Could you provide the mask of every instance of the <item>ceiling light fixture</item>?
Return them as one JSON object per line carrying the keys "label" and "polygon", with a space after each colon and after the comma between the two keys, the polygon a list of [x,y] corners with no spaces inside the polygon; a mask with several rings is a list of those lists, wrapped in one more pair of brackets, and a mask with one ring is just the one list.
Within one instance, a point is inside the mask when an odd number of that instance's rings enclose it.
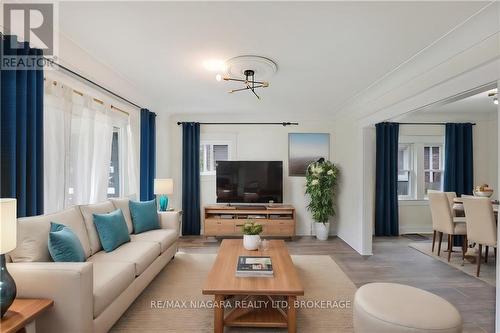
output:
{"label": "ceiling light fixture", "polygon": [[260,88],[264,88],[269,87],[269,83],[265,81],[255,81],[255,72],[252,70],[244,70],[245,79],[241,79],[228,77],[223,77],[223,79],[219,73],[216,77],[217,82],[222,80],[229,81],[242,82],[245,86],[244,88],[234,89],[227,92],[232,93],[242,91],[249,90],[260,100],[260,96],[255,92],[255,89]]}
{"label": "ceiling light fixture", "polygon": [[498,95],[498,91],[496,90],[491,92],[487,95],[492,98],[493,98],[493,102],[496,106],[497,105],[499,104]]}
{"label": "ceiling light fixture", "polygon": [[[260,96],[254,91],[259,88],[265,88],[269,87],[269,82],[262,80],[277,72],[277,66],[275,62],[267,58],[253,55],[247,55],[243,56],[240,56],[229,59],[225,64],[224,76],[219,73],[215,76],[217,81],[230,81],[242,83],[243,87],[230,90],[229,93],[233,93],[243,91],[251,91],[260,100]],[[258,74],[261,80],[256,80],[256,74]]]}

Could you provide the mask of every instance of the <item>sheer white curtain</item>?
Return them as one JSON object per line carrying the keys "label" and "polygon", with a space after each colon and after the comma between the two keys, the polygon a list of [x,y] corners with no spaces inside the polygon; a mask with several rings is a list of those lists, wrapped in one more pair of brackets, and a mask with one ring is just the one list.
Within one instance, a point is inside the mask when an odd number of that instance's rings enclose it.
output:
{"label": "sheer white curtain", "polygon": [[136,152],[136,148],[134,144],[134,138],[131,126],[128,121],[126,128],[126,145],[126,149],[124,149],[124,159],[127,163],[124,163],[125,168],[124,175],[125,182],[124,183],[124,194],[128,197],[134,199],[138,199],[137,193],[139,188],[138,185],[138,181],[137,177],[138,173],[138,169],[136,167],[136,163],[138,156],[134,153]]}
{"label": "sheer white curtain", "polygon": [[93,203],[105,200],[107,196],[111,156],[113,131],[118,126],[121,134],[120,145],[120,161],[122,177],[122,193],[128,195],[135,194],[137,189],[136,173],[134,165],[133,140],[128,117],[116,117],[117,112],[111,111],[111,105],[99,103],[89,96],[74,93],[72,88],[53,84],[52,80],[47,79],[45,88],[44,111],[45,140],[44,145],[45,153],[44,162],[45,206],[45,213],[55,212],[71,205]]}
{"label": "sheer white curtain", "polygon": [[44,209],[45,213],[49,213],[59,211],[65,207],[67,192],[67,174],[70,133],[71,110],[73,90],[53,84],[52,81],[46,80],[44,90],[44,192]]}
{"label": "sheer white curtain", "polygon": [[84,204],[104,201],[107,197],[108,180],[111,156],[111,149],[113,129],[111,122],[110,115],[111,109],[107,106],[97,102],[92,98],[88,96],[80,96],[74,93],[71,116],[70,159],[68,182],[69,194],[66,201],[66,206],[77,204]]}

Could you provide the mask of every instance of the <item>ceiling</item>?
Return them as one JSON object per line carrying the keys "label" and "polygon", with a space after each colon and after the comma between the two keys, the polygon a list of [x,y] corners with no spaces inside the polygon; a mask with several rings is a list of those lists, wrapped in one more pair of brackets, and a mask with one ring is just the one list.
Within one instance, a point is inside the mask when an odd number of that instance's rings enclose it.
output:
{"label": "ceiling", "polygon": [[[59,12],[61,32],[93,56],[147,91],[154,100],[148,106],[155,107],[154,112],[183,113],[215,113],[275,115],[285,114],[295,118],[328,116],[339,110],[342,104],[458,25],[484,6],[484,2],[288,2],[81,2],[60,2]],[[208,59],[226,60],[236,55],[256,54],[273,59],[278,65],[278,73],[269,79],[271,87],[260,90],[261,101],[247,92],[227,94],[231,83],[215,81],[215,72],[208,72],[201,64]]]}
{"label": "ceiling", "polygon": [[469,114],[478,113],[494,113],[498,112],[498,105],[494,105],[492,97],[488,97],[488,93],[496,91],[496,89],[490,90],[450,103],[437,107],[431,108],[425,112],[442,113],[471,113]]}

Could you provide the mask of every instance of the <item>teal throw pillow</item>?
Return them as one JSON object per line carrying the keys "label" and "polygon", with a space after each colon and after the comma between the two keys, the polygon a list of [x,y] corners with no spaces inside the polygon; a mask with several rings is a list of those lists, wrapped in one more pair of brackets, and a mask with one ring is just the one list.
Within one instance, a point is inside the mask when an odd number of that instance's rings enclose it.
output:
{"label": "teal throw pillow", "polygon": [[97,232],[103,248],[105,252],[111,252],[121,245],[130,241],[127,225],[121,209],[116,210],[106,214],[93,214],[93,220],[97,230]]}
{"label": "teal throw pillow", "polygon": [[84,250],[78,237],[70,228],[62,224],[51,222],[50,230],[48,240],[48,249],[52,259],[56,262],[84,262],[86,258],[85,255]]}
{"label": "teal throw pillow", "polygon": [[156,200],[138,202],[130,200],[129,205],[135,235],[143,232],[160,228],[156,204]]}

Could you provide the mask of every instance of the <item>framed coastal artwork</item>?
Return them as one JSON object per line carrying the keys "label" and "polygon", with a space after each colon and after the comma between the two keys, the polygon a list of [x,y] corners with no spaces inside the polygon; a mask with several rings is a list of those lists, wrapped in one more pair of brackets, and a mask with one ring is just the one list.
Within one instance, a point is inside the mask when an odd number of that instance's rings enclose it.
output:
{"label": "framed coastal artwork", "polygon": [[289,151],[288,172],[289,176],[297,176],[301,177],[305,176],[308,165],[313,162],[321,158],[328,160],[330,159],[330,134],[326,133],[289,133]]}

